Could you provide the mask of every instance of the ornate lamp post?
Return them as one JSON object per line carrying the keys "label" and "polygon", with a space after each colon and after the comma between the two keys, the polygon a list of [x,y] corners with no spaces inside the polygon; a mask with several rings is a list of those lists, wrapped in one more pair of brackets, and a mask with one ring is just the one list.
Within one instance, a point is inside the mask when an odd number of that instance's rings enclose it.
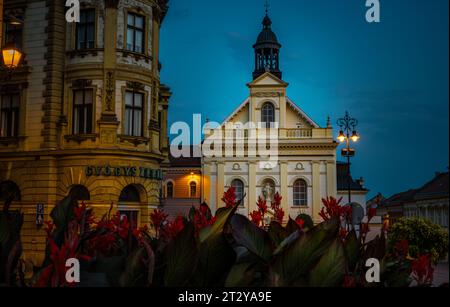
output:
{"label": "ornate lamp post", "polygon": [[346,143],[346,147],[342,151],[342,156],[347,158],[348,170],[347,168],[348,174],[348,203],[351,204],[351,182],[350,159],[355,156],[355,150],[350,147],[351,141],[356,142],[360,139],[360,137],[356,130],[357,124],[358,126],[358,121],[354,118],[350,117],[349,113],[346,111],[345,117],[338,120],[337,124],[340,128],[340,132],[338,138],[339,142]]}

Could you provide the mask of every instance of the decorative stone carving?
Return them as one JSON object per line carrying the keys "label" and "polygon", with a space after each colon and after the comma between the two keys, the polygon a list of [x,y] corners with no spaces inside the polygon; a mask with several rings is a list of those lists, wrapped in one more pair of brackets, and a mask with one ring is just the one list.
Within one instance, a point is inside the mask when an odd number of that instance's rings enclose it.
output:
{"label": "decorative stone carving", "polygon": [[262,98],[272,98],[281,97],[282,95],[281,93],[275,92],[257,92],[252,94],[253,97]]}
{"label": "decorative stone carving", "polygon": [[113,98],[115,91],[115,85],[114,74],[112,71],[108,71],[106,74],[106,100],[105,98],[106,106],[106,111],[111,112],[113,109],[112,102],[113,104]]}
{"label": "decorative stone carving", "polygon": [[145,85],[139,82],[129,81],[126,82],[127,88],[137,91],[143,91],[145,89]]}
{"label": "decorative stone carving", "polygon": [[84,79],[77,79],[72,82],[72,87],[80,89],[84,89],[89,87],[92,86],[92,80]]}

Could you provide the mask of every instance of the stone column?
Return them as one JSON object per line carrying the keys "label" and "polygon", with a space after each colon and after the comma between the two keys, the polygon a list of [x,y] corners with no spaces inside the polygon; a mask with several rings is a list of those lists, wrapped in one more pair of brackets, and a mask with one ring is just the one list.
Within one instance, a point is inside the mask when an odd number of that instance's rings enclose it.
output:
{"label": "stone column", "polygon": [[159,37],[160,25],[162,14],[158,6],[153,7],[152,26],[152,70],[153,80],[152,91],[151,106],[150,108],[151,112],[149,124],[149,136],[151,139],[151,145],[152,152],[159,154],[161,145],[160,142],[160,136],[162,133],[158,124],[158,111],[160,91],[160,85],[159,72],[160,68],[159,59]]}
{"label": "stone column", "polygon": [[206,202],[209,205],[211,205],[211,166],[208,164],[204,164],[203,171],[203,176],[202,185],[203,183],[202,190],[202,202]]}
{"label": "stone column", "polygon": [[289,209],[288,196],[289,198],[288,191],[288,184],[289,186],[288,179],[288,166],[287,162],[280,162],[280,181],[281,189],[280,193],[283,198],[282,201],[281,205],[285,212],[285,220],[288,220],[289,216]]}
{"label": "stone column", "polygon": [[332,197],[337,198],[337,181],[336,166],[336,162],[334,161],[328,161],[326,162],[327,168],[327,193],[328,197]]}
{"label": "stone column", "polygon": [[114,146],[117,142],[117,130],[119,123],[116,114],[115,106],[116,102],[115,96],[116,92],[116,78],[115,74],[116,66],[116,50],[117,28],[117,7],[120,0],[105,0],[104,52],[104,60],[103,97],[101,118],[99,122],[100,140],[103,146],[104,145]]}
{"label": "stone column", "polygon": [[216,201],[216,207],[219,208],[223,207],[224,205],[221,199],[222,199],[224,193],[225,183],[225,164],[222,162],[218,162],[217,165],[217,187],[216,192],[217,190]]}
{"label": "stone column", "polygon": [[249,183],[248,194],[248,208],[250,213],[256,210],[257,195],[256,190],[257,183],[256,182],[256,169],[257,165],[256,162],[250,162],[249,165],[249,172],[248,176],[249,180],[248,185]]}
{"label": "stone column", "polygon": [[312,187],[313,193],[312,191],[313,196],[312,217],[315,223],[319,223],[321,220],[319,214],[321,210],[322,206],[320,194],[320,162],[316,161],[312,161]]}
{"label": "stone column", "polygon": [[279,124],[279,128],[281,129],[285,129],[286,127],[286,98],[284,92],[283,93],[279,93],[280,114]]}

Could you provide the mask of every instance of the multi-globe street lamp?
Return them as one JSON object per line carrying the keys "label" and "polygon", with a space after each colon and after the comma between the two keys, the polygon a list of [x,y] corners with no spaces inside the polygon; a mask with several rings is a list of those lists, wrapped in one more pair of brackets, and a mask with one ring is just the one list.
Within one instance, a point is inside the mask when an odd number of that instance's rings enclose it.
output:
{"label": "multi-globe street lamp", "polygon": [[344,117],[338,120],[337,124],[340,128],[340,132],[338,138],[339,142],[346,143],[346,147],[342,149],[342,156],[347,158],[347,173],[348,195],[348,204],[352,204],[351,197],[351,181],[352,183],[350,167],[351,166],[350,159],[355,156],[355,150],[351,148],[351,141],[355,142],[359,141],[360,137],[356,129],[358,125],[358,120],[349,116],[348,110]]}

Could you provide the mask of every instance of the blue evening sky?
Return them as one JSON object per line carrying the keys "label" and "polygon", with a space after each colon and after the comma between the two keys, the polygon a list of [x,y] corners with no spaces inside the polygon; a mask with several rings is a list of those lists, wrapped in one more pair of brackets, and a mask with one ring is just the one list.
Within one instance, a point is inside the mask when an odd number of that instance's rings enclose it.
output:
{"label": "blue evening sky", "polygon": [[[270,5],[270,16],[273,22],[273,29],[282,45],[281,64],[285,81],[290,83],[287,95],[319,124],[325,127],[327,115],[331,116],[333,125],[347,110],[360,121],[359,129],[362,139],[356,146],[357,156],[353,161],[352,170],[354,177],[364,176],[371,197],[379,191],[386,196],[405,190],[418,187],[433,177],[436,171],[446,171],[449,165],[449,85],[448,0],[381,0],[381,24],[368,24],[365,19],[365,0],[271,0]],[[254,62],[253,45],[262,27],[261,22],[264,15],[264,0],[171,0],[169,12],[163,25],[161,36],[162,81],[171,87],[173,94],[171,101],[169,124],[178,121],[192,122],[192,113],[201,113],[204,119],[221,122],[248,96],[247,83],[251,81]]]}

